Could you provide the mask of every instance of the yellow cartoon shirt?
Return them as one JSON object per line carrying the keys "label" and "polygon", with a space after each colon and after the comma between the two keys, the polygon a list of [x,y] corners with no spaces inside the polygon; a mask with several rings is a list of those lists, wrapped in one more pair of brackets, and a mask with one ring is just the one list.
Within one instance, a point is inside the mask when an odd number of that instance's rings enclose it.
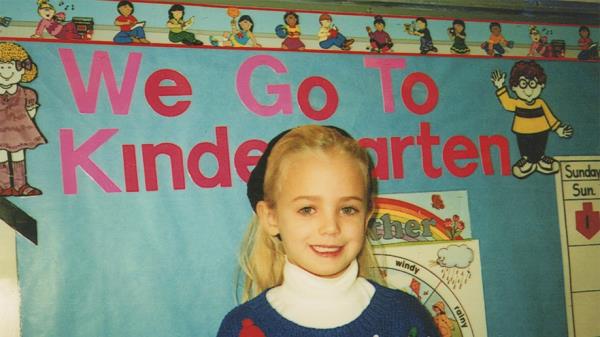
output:
{"label": "yellow cartoon shirt", "polygon": [[500,102],[505,110],[515,113],[512,129],[513,132],[521,134],[532,134],[551,130],[555,130],[559,127],[560,122],[553,114],[545,102],[541,99],[536,99],[530,104],[520,99],[510,98],[507,87],[502,87],[495,92]]}

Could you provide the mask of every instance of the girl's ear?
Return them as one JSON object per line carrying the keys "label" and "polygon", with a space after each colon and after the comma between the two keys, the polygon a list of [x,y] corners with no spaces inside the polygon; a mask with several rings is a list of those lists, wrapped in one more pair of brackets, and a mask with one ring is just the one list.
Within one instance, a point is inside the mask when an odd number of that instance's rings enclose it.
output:
{"label": "girl's ear", "polygon": [[256,206],[256,210],[259,221],[260,227],[267,233],[271,236],[275,236],[280,234],[279,228],[276,219],[275,210],[269,206],[267,202],[263,201],[259,201]]}

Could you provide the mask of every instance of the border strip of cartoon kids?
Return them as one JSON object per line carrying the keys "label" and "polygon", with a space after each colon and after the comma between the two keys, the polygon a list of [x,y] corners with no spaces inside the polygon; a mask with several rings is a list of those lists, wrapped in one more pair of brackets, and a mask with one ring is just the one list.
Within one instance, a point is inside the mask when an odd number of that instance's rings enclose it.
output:
{"label": "border strip of cartoon kids", "polygon": [[[96,1],[93,8],[106,7],[106,11],[93,10],[96,16],[75,4],[75,0],[34,0],[38,24],[31,28],[32,15],[22,18],[0,16],[0,40],[30,41],[59,40],[70,43],[133,44],[167,47],[237,48],[241,47],[273,51],[292,51],[414,55],[431,55],[447,57],[484,57],[531,58],[550,60],[575,60],[598,61],[598,42],[594,40],[600,33],[600,26],[556,24],[504,22],[493,20],[467,20],[460,18],[412,17],[374,14],[370,15],[338,12],[296,11],[272,8],[236,7],[200,4],[178,4],[174,2],[124,1]],[[152,12],[151,16],[138,18],[139,7]]]}

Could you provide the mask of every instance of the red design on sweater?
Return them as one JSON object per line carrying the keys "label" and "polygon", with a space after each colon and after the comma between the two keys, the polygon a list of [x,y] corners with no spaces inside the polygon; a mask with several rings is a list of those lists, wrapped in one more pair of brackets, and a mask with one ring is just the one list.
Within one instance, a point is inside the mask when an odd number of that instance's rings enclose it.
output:
{"label": "red design on sweater", "polygon": [[240,332],[239,337],[266,337],[266,336],[262,330],[257,326],[255,324],[251,319],[244,319],[242,322],[242,328]]}

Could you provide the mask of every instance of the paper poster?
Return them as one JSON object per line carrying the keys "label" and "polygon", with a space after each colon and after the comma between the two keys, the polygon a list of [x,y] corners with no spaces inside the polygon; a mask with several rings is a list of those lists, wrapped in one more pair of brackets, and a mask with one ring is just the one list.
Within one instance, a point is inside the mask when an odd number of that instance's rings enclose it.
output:
{"label": "paper poster", "polygon": [[597,310],[600,305],[600,270],[598,266],[600,259],[600,156],[565,156],[556,158],[560,161],[561,169],[561,174],[555,176],[564,271],[566,309],[569,337],[577,337],[600,336],[600,327]]}
{"label": "paper poster", "polygon": [[487,336],[478,240],[469,240],[458,242],[442,242],[422,244],[386,245],[376,247],[376,256],[385,276],[388,286],[394,288],[402,290],[418,298],[433,316],[435,323],[442,337],[483,337]]}
{"label": "paper poster", "polygon": [[468,205],[468,196],[466,191],[447,191],[443,192],[406,193],[382,195],[375,201],[375,213],[369,224],[369,232],[379,264],[388,286],[404,291],[418,298],[430,312],[442,337],[485,337],[487,334],[479,249],[479,242],[471,239],[471,222]]}
{"label": "paper poster", "polygon": [[381,195],[376,199],[374,215],[369,223],[369,234],[373,244],[388,244],[402,242],[461,240],[471,238],[471,229],[468,205],[467,191],[447,191],[445,192],[413,193],[404,193]]}

